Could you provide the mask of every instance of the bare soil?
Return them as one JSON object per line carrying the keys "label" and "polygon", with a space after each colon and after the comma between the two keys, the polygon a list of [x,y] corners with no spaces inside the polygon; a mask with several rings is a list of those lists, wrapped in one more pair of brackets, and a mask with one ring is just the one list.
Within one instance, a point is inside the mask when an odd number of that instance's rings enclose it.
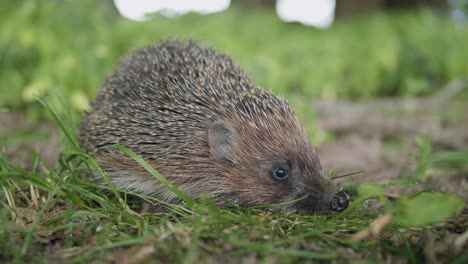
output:
{"label": "bare soil", "polygon": [[[318,146],[317,150],[324,167],[328,170],[334,170],[337,175],[360,171],[365,172],[348,177],[355,183],[371,182],[382,185],[398,178],[408,177],[413,174],[418,165],[417,157],[421,154],[415,143],[415,137],[422,137],[433,143],[434,152],[443,151],[463,150],[468,148],[468,114],[463,113],[450,120],[445,120],[441,114],[443,111],[437,108],[426,108],[428,99],[413,100],[411,110],[407,110],[407,104],[394,99],[390,100],[374,100],[368,103],[358,102],[315,102],[314,106],[318,114],[317,125],[320,129],[334,133],[334,138],[331,142]],[[397,197],[412,192],[429,189],[457,194],[468,202],[468,176],[443,170],[439,171],[433,170],[428,173],[426,180],[410,186],[389,186],[384,189],[389,197]],[[336,180],[342,183],[350,179],[344,178]],[[457,104],[453,104],[455,111],[459,111]]]}
{"label": "bare soil", "polygon": [[0,149],[7,159],[12,161],[23,168],[31,170],[34,163],[34,151],[39,151],[41,157],[49,164],[55,165],[60,146],[60,132],[58,127],[49,121],[41,121],[37,122],[31,121],[28,117],[21,113],[15,112],[8,112],[4,113],[0,113]]}

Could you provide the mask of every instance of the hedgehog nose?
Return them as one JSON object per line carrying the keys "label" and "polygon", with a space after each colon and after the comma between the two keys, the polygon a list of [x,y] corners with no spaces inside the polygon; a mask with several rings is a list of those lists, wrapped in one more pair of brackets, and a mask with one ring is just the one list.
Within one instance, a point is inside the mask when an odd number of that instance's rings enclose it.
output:
{"label": "hedgehog nose", "polygon": [[340,212],[347,208],[349,204],[349,196],[346,192],[342,191],[340,191],[334,195],[330,203],[330,209],[333,211]]}

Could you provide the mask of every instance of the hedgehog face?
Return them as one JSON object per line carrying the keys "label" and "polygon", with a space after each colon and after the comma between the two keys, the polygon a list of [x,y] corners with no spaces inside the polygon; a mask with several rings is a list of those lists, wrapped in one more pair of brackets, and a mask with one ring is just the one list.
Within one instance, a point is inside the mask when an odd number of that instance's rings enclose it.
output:
{"label": "hedgehog face", "polygon": [[324,212],[333,210],[338,211],[331,207],[331,203],[337,191],[336,187],[325,174],[315,151],[296,118],[290,116],[279,120],[294,120],[288,124],[270,120],[262,122],[258,120],[251,120],[244,122],[238,118],[227,121],[216,121],[209,130],[209,141],[211,154],[216,157],[222,164],[221,168],[227,168],[224,173],[226,189],[230,190],[228,196],[233,197],[240,205],[257,205],[280,204],[277,209],[288,211],[294,211],[302,213],[311,213]]}

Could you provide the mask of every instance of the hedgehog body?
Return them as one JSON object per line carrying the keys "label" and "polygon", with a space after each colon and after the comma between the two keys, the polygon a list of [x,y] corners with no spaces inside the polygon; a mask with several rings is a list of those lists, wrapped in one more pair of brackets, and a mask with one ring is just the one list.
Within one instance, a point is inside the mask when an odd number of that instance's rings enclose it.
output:
{"label": "hedgehog body", "polygon": [[300,201],[283,205],[279,209],[310,213],[329,210],[331,201],[337,197],[335,185],[327,178],[313,147],[310,143],[302,126],[286,101],[253,84],[242,70],[227,56],[193,42],[166,41],[137,51],[123,62],[113,74],[108,77],[80,128],[80,141],[86,151],[93,153],[102,168],[117,187],[156,197],[169,202],[178,202],[178,198],[129,157],[118,151],[114,146],[119,144],[127,147],[142,157],[167,179],[187,194],[195,198],[206,192],[221,204],[228,201],[247,206],[252,205],[281,203],[305,197]]}

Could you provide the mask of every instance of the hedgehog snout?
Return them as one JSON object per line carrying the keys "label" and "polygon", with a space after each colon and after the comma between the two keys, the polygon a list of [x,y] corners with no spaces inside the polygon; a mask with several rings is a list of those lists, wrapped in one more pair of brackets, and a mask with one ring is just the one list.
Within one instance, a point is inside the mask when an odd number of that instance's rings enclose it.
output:
{"label": "hedgehog snout", "polygon": [[330,202],[330,209],[333,211],[340,212],[344,210],[348,207],[350,200],[350,199],[349,195],[345,192],[341,190],[342,191],[337,192],[332,198]]}

